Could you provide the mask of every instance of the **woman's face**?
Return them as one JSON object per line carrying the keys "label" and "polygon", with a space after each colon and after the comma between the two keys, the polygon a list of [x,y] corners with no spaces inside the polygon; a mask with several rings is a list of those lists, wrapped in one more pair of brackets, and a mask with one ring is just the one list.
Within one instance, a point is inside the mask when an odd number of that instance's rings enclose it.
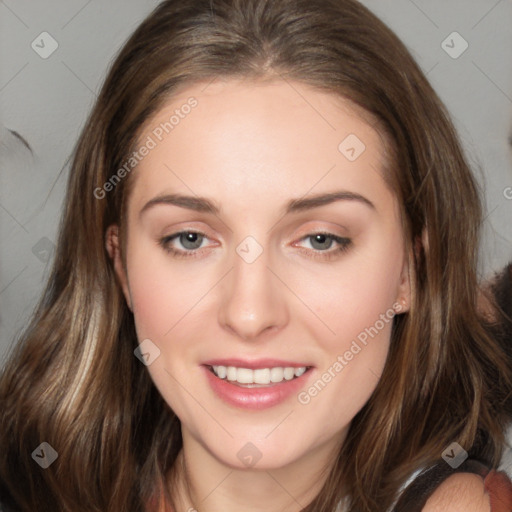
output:
{"label": "woman's face", "polygon": [[266,83],[220,81],[192,86],[173,98],[151,121],[140,138],[140,161],[130,178],[136,180],[127,207],[126,270],[122,266],[118,250],[115,254],[116,269],[135,319],[137,335],[155,385],[181,421],[185,445],[232,467],[278,468],[320,451],[331,454],[336,443],[342,441],[354,416],[365,404],[377,385],[388,354],[393,313],[399,301],[409,298],[408,273],[397,200],[382,178],[386,161],[383,143],[377,131],[358,115],[347,100],[292,82]]}

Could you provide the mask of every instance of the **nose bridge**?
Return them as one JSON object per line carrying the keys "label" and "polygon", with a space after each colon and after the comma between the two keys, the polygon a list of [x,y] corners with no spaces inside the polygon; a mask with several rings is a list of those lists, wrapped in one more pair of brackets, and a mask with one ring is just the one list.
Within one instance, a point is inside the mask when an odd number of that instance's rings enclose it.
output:
{"label": "nose bridge", "polygon": [[244,339],[252,339],[270,328],[282,327],[287,317],[286,304],[278,281],[271,270],[271,253],[265,246],[265,242],[261,243],[253,236],[247,236],[237,245],[233,259],[233,270],[224,289],[219,310],[219,321],[225,327],[235,332],[240,337]]}

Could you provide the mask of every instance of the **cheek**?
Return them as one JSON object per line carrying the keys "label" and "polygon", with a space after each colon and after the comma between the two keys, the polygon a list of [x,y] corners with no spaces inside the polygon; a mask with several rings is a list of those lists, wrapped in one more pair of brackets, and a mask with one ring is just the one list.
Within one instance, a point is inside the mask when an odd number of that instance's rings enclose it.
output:
{"label": "cheek", "polygon": [[[382,250],[371,254],[353,254],[339,265],[335,270],[325,274],[317,274],[312,278],[303,280],[299,295],[304,298],[304,302],[313,306],[312,308],[326,326],[324,339],[332,339],[334,344],[349,341],[358,336],[360,332],[378,322],[378,326],[385,336],[389,334],[380,321],[381,315],[392,316],[392,307],[397,299],[400,282],[401,266],[401,258],[398,250]],[[329,338],[329,330],[335,334]]]}
{"label": "cheek", "polygon": [[128,250],[127,267],[132,304],[136,327],[139,340],[149,338],[155,341],[162,340],[177,321],[185,315],[192,301],[196,302],[200,296],[198,290],[194,286],[194,282],[187,280],[169,265],[165,251],[142,239],[139,243],[134,239],[133,248]]}
{"label": "cheek", "polygon": [[306,404],[305,408],[311,416],[330,426],[329,432],[325,432],[326,437],[342,425],[346,425],[361,409],[371,396],[377,386],[388,356],[394,313],[392,306],[395,301],[399,272],[391,276],[384,257],[377,266],[373,260],[366,265],[359,259],[360,268],[347,273],[332,282],[328,293],[322,293],[317,289],[316,294],[310,296],[311,302],[317,301],[318,315],[329,329],[317,321],[307,322],[310,330],[323,355],[316,380],[299,396],[299,403]]}

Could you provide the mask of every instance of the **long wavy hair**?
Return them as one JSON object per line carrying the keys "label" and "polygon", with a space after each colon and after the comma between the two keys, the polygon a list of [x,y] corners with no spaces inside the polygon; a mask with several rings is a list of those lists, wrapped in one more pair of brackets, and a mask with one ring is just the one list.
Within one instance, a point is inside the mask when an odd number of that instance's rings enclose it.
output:
{"label": "long wavy hair", "polygon": [[[473,457],[496,467],[502,454],[505,426],[510,419],[511,364],[507,354],[486,329],[476,313],[478,235],[482,218],[480,192],[443,104],[401,41],[365,7],[353,0],[167,0],[158,5],[127,41],[113,63],[73,154],[55,258],[48,284],[31,321],[21,336],[0,378],[0,477],[4,488],[23,511],[148,511],[150,498],[163,487],[167,501],[172,504],[172,492],[163,484],[182,446],[180,422],[154,386],[146,369],[132,353],[137,346],[133,316],[126,304],[105,246],[106,228],[115,222],[125,227],[126,201],[136,168],[101,199],[93,192],[108,182],[136,148],[142,127],[181,87],[218,77],[297,81],[353,101],[378,121],[379,130],[391,140],[391,162],[385,176],[400,204],[413,278],[411,311],[395,317],[389,354],[383,374],[372,396],[354,418],[347,437],[320,493],[303,511],[333,512],[343,496],[349,496],[351,512],[380,512],[393,504],[399,489],[414,469],[436,463],[447,446],[456,440]],[[58,452],[56,461],[43,471],[30,455],[44,441]]]}

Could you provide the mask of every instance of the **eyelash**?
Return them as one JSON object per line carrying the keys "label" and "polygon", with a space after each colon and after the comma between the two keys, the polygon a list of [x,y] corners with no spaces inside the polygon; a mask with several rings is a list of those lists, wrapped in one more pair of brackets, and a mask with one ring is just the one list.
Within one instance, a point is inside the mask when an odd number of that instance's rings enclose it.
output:
{"label": "eyelash", "polygon": [[[300,248],[300,251],[310,253],[313,251],[313,258],[326,261],[330,261],[347,251],[352,244],[350,239],[342,237],[326,232],[314,232],[316,233],[311,233],[301,238],[300,241],[320,235],[325,236],[339,244],[338,248],[334,250],[321,251],[313,249],[308,249]],[[195,234],[205,238],[209,238],[205,234],[201,232],[184,230],[165,237],[159,240],[159,245],[161,245],[167,253],[171,254],[175,258],[193,258],[198,257],[199,249],[181,251],[169,246],[170,242],[184,234]]]}

